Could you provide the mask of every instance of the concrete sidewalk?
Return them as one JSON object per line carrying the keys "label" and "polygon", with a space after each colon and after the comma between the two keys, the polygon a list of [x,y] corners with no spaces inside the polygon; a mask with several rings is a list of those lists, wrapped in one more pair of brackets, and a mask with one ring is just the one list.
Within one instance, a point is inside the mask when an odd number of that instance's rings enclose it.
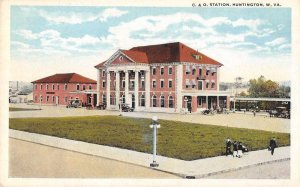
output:
{"label": "concrete sidewalk", "polygon": [[[184,178],[200,178],[224,172],[233,171],[258,165],[290,159],[290,147],[283,147],[281,148],[277,148],[273,156],[267,150],[253,151],[246,154],[241,158],[234,158],[231,156],[221,156],[191,161],[187,161],[160,156],[157,156],[157,162],[159,163],[159,167],[155,169],[175,174]],[[152,155],[150,154],[144,153],[123,149],[112,147],[93,144],[77,141],[43,135],[33,133],[29,133],[15,130],[10,130],[9,133],[10,137],[23,140],[73,151],[103,157],[147,167],[148,167],[152,161]]]}

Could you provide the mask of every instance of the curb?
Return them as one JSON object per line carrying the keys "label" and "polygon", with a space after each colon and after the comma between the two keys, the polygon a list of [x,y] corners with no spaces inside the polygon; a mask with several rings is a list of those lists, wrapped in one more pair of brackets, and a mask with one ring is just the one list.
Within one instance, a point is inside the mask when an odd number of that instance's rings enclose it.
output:
{"label": "curb", "polygon": [[200,175],[190,176],[186,176],[186,178],[188,177],[192,178],[190,177],[199,178],[204,178],[206,177],[215,175],[220,174],[236,171],[242,170],[243,169],[252,168],[258,166],[274,163],[279,162],[288,161],[291,159],[289,158],[284,158],[282,159],[274,160],[270,161],[262,162],[250,165],[234,168],[220,171],[214,172],[209,173]]}

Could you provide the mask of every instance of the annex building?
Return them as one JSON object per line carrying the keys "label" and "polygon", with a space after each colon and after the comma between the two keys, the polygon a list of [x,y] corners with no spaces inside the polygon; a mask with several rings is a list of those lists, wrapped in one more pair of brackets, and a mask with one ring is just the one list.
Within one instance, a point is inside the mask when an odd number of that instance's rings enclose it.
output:
{"label": "annex building", "polygon": [[33,81],[33,99],[34,103],[46,105],[67,105],[69,100],[74,99],[80,100],[85,105],[91,105],[96,106],[97,102],[96,97],[97,99],[96,92],[97,83],[96,81],[75,73],[68,73],[64,74],[57,74],[53,75],[37,80]]}
{"label": "annex building", "polygon": [[215,108],[229,108],[230,101],[228,92],[219,91],[220,73],[219,69],[221,68],[222,64],[211,58],[179,42],[154,45],[134,47],[128,50],[118,50],[107,60],[95,66],[98,70],[97,81],[97,103],[106,103],[107,109],[114,110],[119,110],[119,104],[127,104],[139,111],[168,112],[182,112],[188,110],[192,112],[198,112],[204,109]]}

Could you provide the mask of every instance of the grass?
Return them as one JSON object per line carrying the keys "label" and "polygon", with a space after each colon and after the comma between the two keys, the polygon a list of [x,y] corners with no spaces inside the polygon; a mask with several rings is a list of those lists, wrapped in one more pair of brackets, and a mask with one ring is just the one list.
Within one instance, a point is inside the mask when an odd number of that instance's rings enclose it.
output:
{"label": "grass", "polygon": [[[37,133],[86,142],[123,148],[141,152],[152,153],[152,130],[149,126],[152,120],[148,119],[123,117],[119,116],[91,116],[87,117],[74,117],[52,118],[22,118],[10,119],[10,128],[18,130]],[[192,160],[216,156],[223,155],[225,151],[225,141],[226,137],[230,137],[231,139],[243,142],[251,150],[267,149],[270,137],[276,136],[279,146],[286,146],[290,145],[290,134],[286,133],[275,133],[264,131],[236,128],[208,125],[188,123],[175,121],[160,120],[161,128],[158,129],[158,135],[157,154],[164,156],[186,160]]]}
{"label": "grass", "polygon": [[24,108],[10,107],[9,106],[9,111],[28,111],[37,110],[41,110],[39,109],[25,108]]}

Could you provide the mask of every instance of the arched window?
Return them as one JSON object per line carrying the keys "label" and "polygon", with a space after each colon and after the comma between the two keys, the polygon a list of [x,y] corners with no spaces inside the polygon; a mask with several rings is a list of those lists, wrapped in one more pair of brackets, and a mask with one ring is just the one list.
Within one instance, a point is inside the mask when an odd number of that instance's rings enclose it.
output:
{"label": "arched window", "polygon": [[152,107],[157,107],[156,103],[157,104],[156,102],[157,98],[154,94],[152,97]]}
{"label": "arched window", "polygon": [[161,108],[165,107],[165,98],[162,94],[162,96],[160,96],[160,107],[163,107]]}
{"label": "arched window", "polygon": [[168,100],[169,106],[169,108],[174,108],[174,101],[173,96],[169,96]]}
{"label": "arched window", "polygon": [[141,95],[140,98],[140,106],[145,106],[145,95]]}

